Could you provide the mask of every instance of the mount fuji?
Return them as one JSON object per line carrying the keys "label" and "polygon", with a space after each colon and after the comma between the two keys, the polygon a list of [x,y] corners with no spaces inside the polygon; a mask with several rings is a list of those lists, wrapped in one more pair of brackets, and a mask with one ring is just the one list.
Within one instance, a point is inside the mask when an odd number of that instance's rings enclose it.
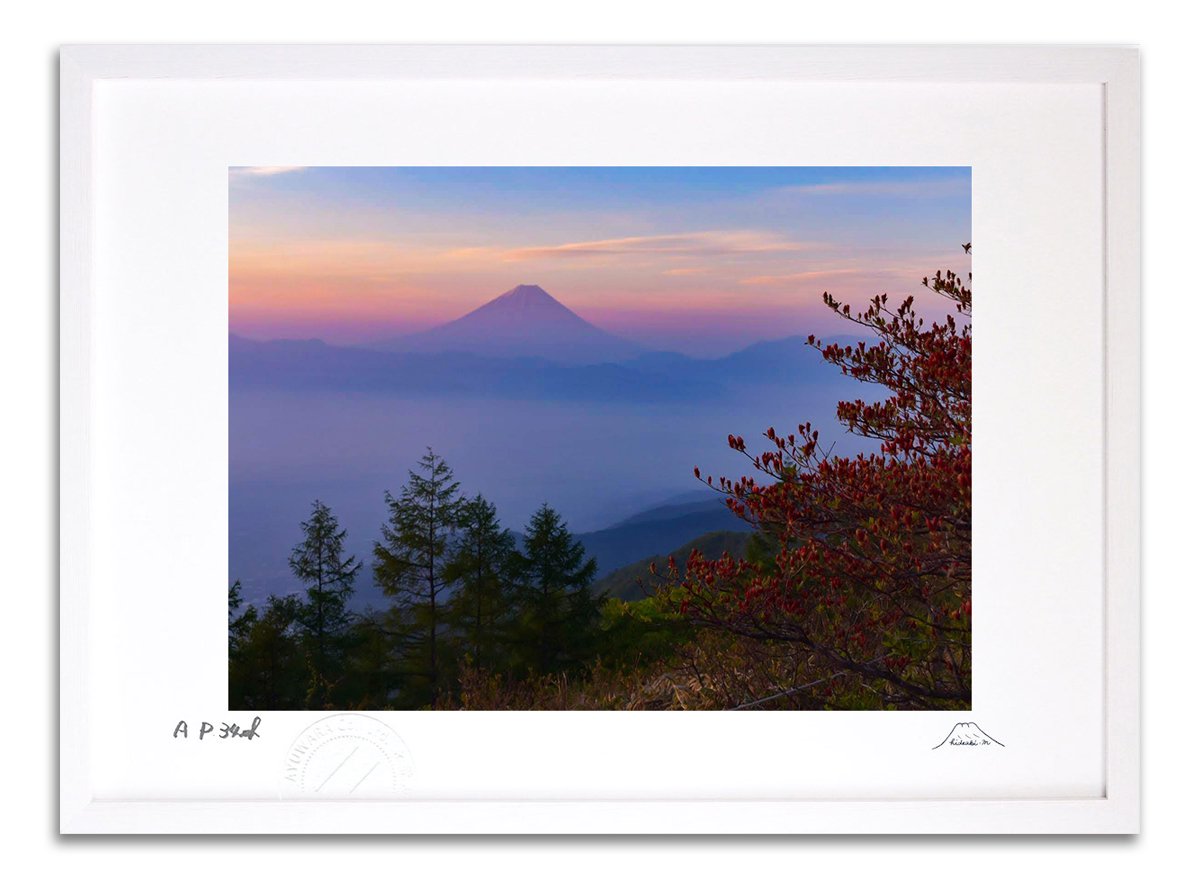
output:
{"label": "mount fuji", "polygon": [[638,356],[645,351],[634,343],[600,329],[573,312],[538,285],[521,284],[492,299],[464,316],[426,331],[384,341],[375,345],[378,349],[411,353],[461,352],[490,357],[536,357],[561,363],[578,364],[618,363]]}

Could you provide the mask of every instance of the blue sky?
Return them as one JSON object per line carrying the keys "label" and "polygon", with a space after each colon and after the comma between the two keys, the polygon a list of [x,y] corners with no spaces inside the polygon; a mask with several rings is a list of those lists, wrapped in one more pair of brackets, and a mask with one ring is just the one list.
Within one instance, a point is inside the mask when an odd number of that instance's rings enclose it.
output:
{"label": "blue sky", "polygon": [[230,169],[230,328],[257,337],[319,337],[344,344],[418,330],[455,318],[518,283],[538,283],[571,308],[609,331],[667,348],[713,355],[759,339],[824,330],[828,321],[819,304],[825,288],[852,302],[877,292],[917,292],[920,277],[939,268],[970,270],[960,244],[970,239],[970,170],[966,168],[484,168],[280,168]]}

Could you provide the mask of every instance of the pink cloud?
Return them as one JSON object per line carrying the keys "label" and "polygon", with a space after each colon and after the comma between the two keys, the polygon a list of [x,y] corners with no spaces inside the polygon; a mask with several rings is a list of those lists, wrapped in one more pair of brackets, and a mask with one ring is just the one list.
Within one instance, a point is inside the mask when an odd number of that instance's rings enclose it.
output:
{"label": "pink cloud", "polygon": [[827,245],[821,242],[792,240],[773,233],[750,230],[733,230],[642,236],[572,242],[557,245],[514,248],[502,252],[499,257],[506,261],[541,259],[642,255],[660,256],[665,255],[696,256],[706,257],[748,254],[803,252],[825,249]]}

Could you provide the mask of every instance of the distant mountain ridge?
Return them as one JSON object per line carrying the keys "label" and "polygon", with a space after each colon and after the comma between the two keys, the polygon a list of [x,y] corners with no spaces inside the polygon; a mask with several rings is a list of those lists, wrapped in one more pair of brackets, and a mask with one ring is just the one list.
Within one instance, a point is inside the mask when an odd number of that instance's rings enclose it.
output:
{"label": "distant mountain ridge", "polygon": [[619,363],[565,363],[526,353],[507,356],[474,352],[402,352],[332,345],[316,339],[258,341],[231,334],[229,341],[230,389],[386,393],[406,397],[476,397],[597,402],[675,402],[700,399],[710,403],[750,386],[806,384],[823,376],[821,358],[798,337],[761,342],[723,358],[706,360],[668,352],[645,352]]}
{"label": "distant mountain ridge", "polygon": [[537,357],[560,363],[575,364],[617,363],[637,357],[643,350],[639,345],[605,331],[588,322],[536,284],[521,284],[505,292],[459,318],[425,331],[377,343],[373,347],[384,350],[412,353],[462,352],[488,357]]}
{"label": "distant mountain ridge", "polygon": [[708,498],[654,507],[629,517],[606,529],[577,534],[589,555],[597,560],[597,579],[603,579],[611,573],[632,563],[655,556],[712,532],[749,532],[750,525],[733,515],[722,498],[715,495]]}
{"label": "distant mountain ridge", "polygon": [[715,395],[721,389],[708,375],[681,369],[671,372],[642,370],[631,364],[567,364],[530,356],[503,357],[453,352],[426,353],[398,352],[330,345],[316,339],[257,341],[237,336],[229,336],[230,388],[237,389],[387,393],[412,398],[478,397],[504,399],[565,400],[588,402],[656,402]]}
{"label": "distant mountain ridge", "polygon": [[743,558],[752,534],[748,531],[719,530],[704,534],[672,550],[644,557],[609,573],[593,582],[593,592],[598,595],[606,595],[628,601],[640,600],[653,591],[657,584],[648,572],[651,562],[655,564],[660,574],[665,574],[668,557],[674,557],[681,571],[693,550],[699,550],[706,558],[715,559],[727,552],[735,558]]}

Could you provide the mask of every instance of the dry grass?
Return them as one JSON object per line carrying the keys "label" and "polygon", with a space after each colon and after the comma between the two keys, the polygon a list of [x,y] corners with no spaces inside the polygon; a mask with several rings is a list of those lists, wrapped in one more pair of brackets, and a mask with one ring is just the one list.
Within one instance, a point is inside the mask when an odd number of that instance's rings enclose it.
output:
{"label": "dry grass", "polygon": [[458,696],[443,702],[464,710],[718,710],[741,709],[825,709],[834,699],[850,708],[868,709],[886,706],[881,697],[859,681],[802,661],[791,649],[779,646],[763,646],[706,632],[673,659],[641,667],[614,670],[597,664],[580,675],[552,674],[541,677],[518,679],[466,666],[460,669]]}

